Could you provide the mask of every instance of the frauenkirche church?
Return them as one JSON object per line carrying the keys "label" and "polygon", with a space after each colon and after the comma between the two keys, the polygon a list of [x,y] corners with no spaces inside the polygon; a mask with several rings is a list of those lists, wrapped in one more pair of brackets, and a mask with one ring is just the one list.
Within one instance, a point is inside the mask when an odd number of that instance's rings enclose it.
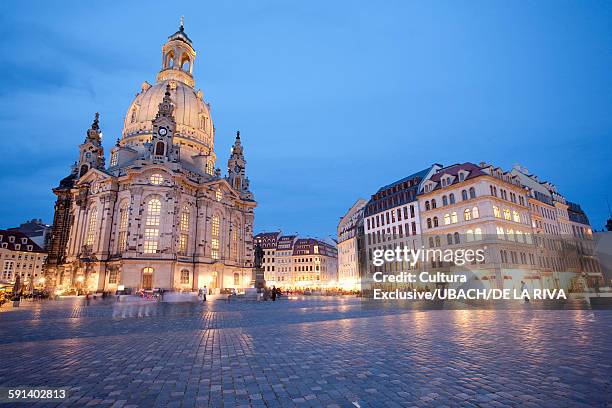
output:
{"label": "frauenkirche church", "polygon": [[203,101],[202,91],[196,89],[192,73],[196,53],[181,21],[180,29],[162,46],[162,67],[153,85],[145,81],[127,111],[121,138],[111,152],[109,166],[105,165],[98,114],[80,147],[79,159],[70,175],[62,180],[54,192],[57,196],[51,246],[45,273],[49,287],[62,291],[77,289],[93,291],[113,291],[122,286],[135,290],[159,288],[179,290],[191,290],[201,288],[237,288],[250,286],[253,257],[253,226],[255,202],[245,170],[245,160],[238,132],[228,162],[227,176],[222,177],[216,163],[214,148],[215,132],[208,104]]}

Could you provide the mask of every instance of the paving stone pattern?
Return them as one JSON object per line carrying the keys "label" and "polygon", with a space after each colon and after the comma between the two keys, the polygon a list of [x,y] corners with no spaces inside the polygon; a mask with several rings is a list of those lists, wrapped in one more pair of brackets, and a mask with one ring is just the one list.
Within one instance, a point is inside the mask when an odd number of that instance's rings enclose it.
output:
{"label": "paving stone pattern", "polygon": [[210,301],[204,304],[161,305],[156,303],[119,304],[96,301],[85,307],[82,298],[35,303],[23,302],[19,309],[0,308],[0,387],[34,386],[69,387],[67,401],[22,403],[16,406],[40,407],[71,406],[128,407],[448,407],[612,407],[612,310],[418,310],[364,307],[356,298],[306,298],[276,302]]}

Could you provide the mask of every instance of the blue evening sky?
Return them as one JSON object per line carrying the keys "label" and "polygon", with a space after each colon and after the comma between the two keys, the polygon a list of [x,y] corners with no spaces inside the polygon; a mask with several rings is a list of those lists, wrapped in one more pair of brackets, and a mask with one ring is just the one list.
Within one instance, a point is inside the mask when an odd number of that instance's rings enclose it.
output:
{"label": "blue evening sky", "polygon": [[161,63],[161,46],[177,28],[181,14],[198,54],[194,68],[196,83],[212,106],[218,162],[223,171],[236,128],[241,130],[251,185],[257,200],[256,231],[276,229],[321,237],[335,236],[337,221],[358,197],[368,198],[377,188],[436,162],[445,164],[487,161],[509,170],[517,162],[552,183],[570,200],[581,202],[596,229],[602,228],[608,216],[606,201],[610,196],[612,126],[612,3],[597,1],[319,1],[256,0],[155,2],[3,1],[0,17],[0,152],[0,227],[10,227],[32,217],[52,222],[54,198],[51,190],[69,171],[95,112],[100,111],[107,154],[120,134],[125,112],[144,79],[152,83]]}

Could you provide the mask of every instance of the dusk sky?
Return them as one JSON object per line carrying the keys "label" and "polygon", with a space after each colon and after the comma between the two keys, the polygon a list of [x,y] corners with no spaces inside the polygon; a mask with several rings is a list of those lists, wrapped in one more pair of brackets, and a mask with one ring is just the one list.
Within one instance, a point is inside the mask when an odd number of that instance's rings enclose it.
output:
{"label": "dusk sky", "polygon": [[1,14],[0,115],[0,228],[11,227],[34,217],[52,223],[54,196],[51,190],[68,174],[95,113],[99,111],[106,155],[120,135],[126,110],[144,80],[153,83],[161,64],[161,46],[178,28],[180,16],[185,15],[185,29],[198,53],[194,68],[196,84],[211,105],[216,134],[217,165],[224,172],[236,129],[241,130],[251,188],[258,202],[254,231],[275,230],[319,237],[335,236],[338,219],[359,197],[368,198],[380,187],[435,163],[488,162],[508,170],[518,162],[543,179],[551,181],[568,200],[581,203],[595,228],[601,230],[608,216],[606,200],[610,199],[612,152],[612,2],[593,1],[362,1],[255,1],[107,2],[3,2]]}

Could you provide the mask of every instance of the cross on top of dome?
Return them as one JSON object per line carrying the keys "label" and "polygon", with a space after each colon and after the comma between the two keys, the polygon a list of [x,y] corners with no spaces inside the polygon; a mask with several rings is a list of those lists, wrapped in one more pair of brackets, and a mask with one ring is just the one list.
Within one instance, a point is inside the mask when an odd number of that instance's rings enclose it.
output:
{"label": "cross on top of dome", "polygon": [[172,35],[168,37],[170,41],[175,40],[180,40],[192,45],[192,41],[191,40],[186,34],[184,31],[184,18],[182,15],[181,17],[179,30]]}

